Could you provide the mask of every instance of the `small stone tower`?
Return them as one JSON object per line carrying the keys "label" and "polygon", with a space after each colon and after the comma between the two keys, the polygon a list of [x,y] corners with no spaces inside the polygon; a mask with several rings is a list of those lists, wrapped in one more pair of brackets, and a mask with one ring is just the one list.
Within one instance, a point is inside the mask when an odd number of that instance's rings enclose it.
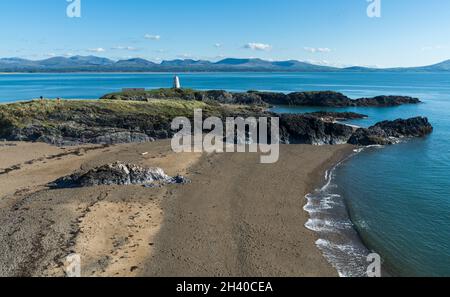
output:
{"label": "small stone tower", "polygon": [[181,87],[180,80],[178,76],[175,76],[173,82],[173,88],[176,89],[180,89]]}

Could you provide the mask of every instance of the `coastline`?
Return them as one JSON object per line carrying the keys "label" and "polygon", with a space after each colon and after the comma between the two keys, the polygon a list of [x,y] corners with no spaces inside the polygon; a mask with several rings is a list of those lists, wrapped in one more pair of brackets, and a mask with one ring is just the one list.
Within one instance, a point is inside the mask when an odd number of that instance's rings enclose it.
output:
{"label": "coastline", "polygon": [[351,150],[337,159],[327,167],[315,172],[322,175],[321,182],[314,187],[304,196],[305,202],[303,209],[308,215],[308,220],[303,226],[316,234],[317,239],[315,242],[316,247],[327,261],[327,263],[335,269],[340,277],[366,277],[367,261],[367,257],[370,253],[355,227],[350,214],[347,208],[347,202],[337,189],[339,186],[335,181],[336,173],[337,169],[356,155],[360,153],[363,149],[353,146]]}
{"label": "coastline", "polygon": [[[344,277],[367,277],[367,272],[368,262],[367,257],[376,251],[371,250],[364,241],[354,224],[352,216],[348,208],[348,197],[344,196],[339,184],[336,180],[336,171],[347,162],[357,155],[363,152],[365,148],[376,147],[380,147],[377,145],[364,148],[357,148],[325,172],[325,184],[306,195],[307,204],[304,206],[304,210],[309,213],[310,218],[305,225],[306,228],[315,232],[319,238],[316,242],[316,246],[320,249],[326,259],[338,272],[339,276]],[[386,277],[392,275],[382,266],[382,276]]]}
{"label": "coastline", "polygon": [[[305,195],[323,182],[323,173],[350,153],[353,147],[348,145],[337,146],[281,145],[280,162],[271,167],[259,164],[259,154],[176,154],[172,152],[168,141],[158,141],[153,143],[117,145],[106,147],[85,148],[77,147],[59,148],[33,143],[16,143],[16,147],[0,146],[1,155],[9,156],[0,167],[19,167],[7,174],[0,175],[2,225],[1,264],[1,275],[63,276],[63,262],[54,259],[63,259],[70,251],[80,253],[83,260],[83,275],[88,276],[270,276],[337,276],[336,270],[330,266],[314,243],[319,237],[304,227],[309,215],[303,209]],[[50,190],[42,186],[58,177],[71,173],[78,168],[86,168],[118,160],[161,167],[171,174],[183,173],[192,180],[192,184],[153,189],[136,186],[117,186],[80,189]],[[24,239],[20,247],[10,250],[20,238]],[[17,230],[18,224],[29,226]],[[65,154],[57,156],[61,150]]]}

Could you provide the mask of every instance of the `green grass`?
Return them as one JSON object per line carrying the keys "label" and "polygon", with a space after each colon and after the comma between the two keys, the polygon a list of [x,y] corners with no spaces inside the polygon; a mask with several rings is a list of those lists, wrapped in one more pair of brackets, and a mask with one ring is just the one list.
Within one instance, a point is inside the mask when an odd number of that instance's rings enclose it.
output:
{"label": "green grass", "polygon": [[173,100],[169,101],[165,100],[154,100],[150,102],[99,100],[63,100],[59,101],[53,100],[34,100],[34,101],[15,103],[0,106],[0,126],[11,125],[20,127],[37,120],[38,121],[46,121],[57,115],[66,115],[70,117],[70,113],[79,114],[90,115],[113,114],[119,116],[138,114],[158,115],[167,117],[183,115],[196,109],[208,109],[207,105],[201,102],[193,101]]}
{"label": "green grass", "polygon": [[222,117],[229,116],[235,113],[246,113],[258,111],[251,107],[215,104],[209,104],[204,102],[191,100],[174,100],[155,99],[148,101],[97,100],[37,100],[0,105],[0,132],[14,127],[21,128],[33,123],[48,126],[69,121],[74,121],[79,123],[104,122],[109,119],[117,120],[120,119],[135,119],[150,120],[156,122],[170,122],[173,118],[181,116],[192,118],[194,109],[202,109],[205,115]]}
{"label": "green grass", "polygon": [[108,94],[102,97],[102,99],[124,100],[124,98],[137,97],[151,98],[162,99],[178,99],[182,98],[184,99],[189,98],[193,99],[202,95],[203,93],[202,91],[198,91],[191,89],[183,89],[163,88],[151,90],[141,91],[136,91],[134,90],[118,92]]}

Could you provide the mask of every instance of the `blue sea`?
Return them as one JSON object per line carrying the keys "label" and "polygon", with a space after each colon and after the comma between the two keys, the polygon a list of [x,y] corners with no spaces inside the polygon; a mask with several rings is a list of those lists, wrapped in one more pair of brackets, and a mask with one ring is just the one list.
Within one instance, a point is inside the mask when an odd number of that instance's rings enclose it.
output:
{"label": "blue sea", "polygon": [[[450,73],[361,73],[341,72],[336,73],[193,73],[180,75],[183,87],[199,89],[223,89],[233,91],[260,90],[287,92],[296,91],[327,90],[339,91],[353,98],[381,95],[406,95],[420,98],[424,104],[387,108],[297,108],[278,106],[273,111],[297,113],[321,110],[354,111],[368,115],[367,119],[349,122],[361,126],[369,126],[379,121],[418,116],[427,116],[435,128],[434,134],[422,139],[408,140],[393,146],[368,148],[357,153],[326,174],[327,185],[307,196],[309,202],[305,208],[312,215],[307,227],[318,232],[320,239],[317,245],[342,276],[353,276],[364,275],[367,264],[365,257],[368,253],[375,252],[381,255],[383,270],[387,275],[408,276],[450,276]],[[0,74],[0,102],[10,102],[40,97],[78,99],[97,98],[106,93],[116,91],[126,87],[158,88],[171,86],[173,74]]]}

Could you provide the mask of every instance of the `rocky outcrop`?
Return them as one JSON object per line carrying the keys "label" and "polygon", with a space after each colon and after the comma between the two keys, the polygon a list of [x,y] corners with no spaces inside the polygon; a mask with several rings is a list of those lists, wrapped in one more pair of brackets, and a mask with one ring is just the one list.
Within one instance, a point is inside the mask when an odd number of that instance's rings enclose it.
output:
{"label": "rocky outcrop", "polygon": [[[123,101],[105,101],[99,100],[98,102],[80,101],[64,101],[59,103],[52,101],[44,102],[46,107],[41,106],[41,102],[32,102],[8,105],[2,107],[6,110],[0,114],[0,118],[10,124],[3,126],[4,133],[0,134],[0,138],[5,138],[9,140],[34,141],[43,142],[55,145],[73,145],[89,143],[96,144],[111,144],[145,142],[172,137],[176,131],[171,130],[171,120],[178,116],[186,116],[192,120],[194,107],[202,108],[204,117],[217,116],[225,121],[227,117],[278,117],[279,115],[249,106],[235,107],[226,105],[199,103],[193,101],[188,103],[178,100],[170,100],[146,102]],[[291,143],[328,144],[345,143],[348,139],[351,128],[346,126],[327,123],[315,116],[293,115],[282,115],[280,123],[284,142]]]}
{"label": "rocky outcrop", "polygon": [[371,107],[369,106],[382,107],[387,107],[398,106],[408,104],[418,104],[422,102],[419,99],[406,96],[376,96],[378,97],[368,98],[363,98],[355,100],[354,101],[352,106],[364,106]]}
{"label": "rocky outcrop", "polygon": [[301,115],[289,114],[280,115],[269,112],[260,107],[213,104],[195,101],[169,100],[160,100],[148,102],[122,101],[77,101],[69,100],[60,102],[43,100],[37,101],[0,105],[0,139],[44,142],[55,145],[73,145],[90,143],[97,144],[110,144],[143,142],[171,138],[177,131],[171,130],[171,122],[176,117],[186,117],[192,121],[195,109],[202,109],[204,118],[213,116],[221,118],[225,122],[228,117],[258,118],[263,117],[280,117],[280,135],[282,143],[299,143],[319,145],[349,143],[357,145],[387,144],[403,137],[418,137],[431,133],[432,129],[426,118],[419,118],[380,123],[368,129],[357,129],[334,121],[341,119],[360,118],[364,115],[349,113],[338,113],[322,112]]}
{"label": "rocky outcrop", "polygon": [[180,100],[211,102],[226,104],[260,105],[264,106],[267,105],[257,94],[251,92],[243,93],[233,93],[221,90],[200,91],[189,89],[155,89],[157,90],[141,91],[130,91],[108,94],[99,99],[136,101],[148,101],[158,99],[182,99]]}
{"label": "rocky outcrop", "polygon": [[361,128],[355,131],[349,140],[348,143],[355,145],[367,146],[370,145],[384,145],[397,143],[399,139],[410,137],[423,137],[433,132],[433,128],[426,117],[418,117],[405,120],[401,119],[393,121],[387,121],[381,122],[367,129]]}
{"label": "rocky outcrop", "polygon": [[369,128],[361,128],[357,129],[347,125],[324,121],[315,116],[307,115],[298,115],[286,114],[280,116],[280,121],[281,139],[283,143],[292,144],[308,144],[319,145],[330,144],[330,145],[347,143],[360,146],[379,145],[386,145],[398,143],[401,138],[423,137],[433,132],[433,128],[426,117],[418,117],[404,120],[400,119],[393,121],[383,121]]}
{"label": "rocky outcrop", "polygon": [[201,91],[189,89],[159,89],[155,90],[123,92],[108,94],[100,99],[146,101],[157,99],[171,99],[194,100],[208,102],[213,102],[231,104],[260,105],[283,105],[306,106],[331,107],[372,106],[396,106],[406,104],[417,104],[421,101],[415,98],[402,96],[380,96],[372,98],[364,98],[353,100],[341,93],[330,91],[306,92],[296,92],[288,94],[271,92],[264,92],[252,91],[237,93],[229,92],[221,90]]}
{"label": "rocky outcrop", "polygon": [[426,117],[414,117],[416,118],[405,119],[400,119],[393,121],[384,121],[377,124],[374,126],[383,130],[390,137],[398,137],[396,138],[405,137],[422,137],[433,132],[433,128],[429,121]]}
{"label": "rocky outcrop", "polygon": [[348,107],[367,106],[380,107],[395,106],[407,104],[416,104],[420,103],[420,99],[403,96],[380,96],[372,98],[364,98],[353,100],[341,93],[329,91],[322,91],[318,92],[299,92],[291,93],[286,95],[282,94],[275,95],[266,93],[259,93],[263,101],[269,104],[278,105],[310,106],[327,107]]}
{"label": "rocky outcrop", "polygon": [[141,143],[154,141],[154,138],[144,133],[131,131],[119,127],[115,128],[111,127],[103,127],[87,125],[74,122],[70,122],[50,127],[37,123],[31,124],[21,128],[16,128],[12,130],[9,140],[18,141],[31,141],[42,142],[58,146],[69,145],[75,145],[87,143],[94,144],[110,144],[133,143]]}
{"label": "rocky outcrop", "polygon": [[347,143],[353,132],[354,131],[352,127],[341,124],[332,123],[323,121],[313,116],[298,115],[292,114],[283,114],[280,118],[281,139],[283,143],[292,144],[306,144],[321,145],[328,144],[330,145]]}
{"label": "rocky outcrop", "polygon": [[325,91],[323,92],[297,92],[288,94],[288,105],[307,106],[335,107],[346,107],[351,103],[351,99],[344,95],[340,93],[329,91]]}
{"label": "rocky outcrop", "polygon": [[182,176],[170,177],[160,168],[146,168],[133,164],[128,164],[120,162],[116,162],[116,163],[104,165],[85,172],[81,172],[65,177],[59,179],[49,185],[51,188],[57,188],[88,187],[102,185],[144,185],[150,187],[172,184],[184,184],[190,181]]}
{"label": "rocky outcrop", "polygon": [[171,121],[176,117],[180,116],[192,119],[194,108],[201,108],[205,117],[216,116],[223,118],[237,115],[245,117],[261,114],[261,110],[257,108],[244,106],[236,108],[214,104],[208,104],[195,101],[189,102],[177,100],[168,100],[156,102],[90,101],[79,101],[69,100],[60,102],[47,100],[39,101],[23,102],[0,106],[0,139],[5,139],[11,141],[33,141],[44,142],[55,145],[73,145],[89,143],[98,144],[115,144],[124,143],[147,142],[157,139],[166,139],[171,137],[174,133],[171,128]]}
{"label": "rocky outcrop", "polygon": [[368,118],[368,116],[367,115],[351,112],[326,112],[321,111],[317,112],[307,113],[304,115],[312,116],[328,122],[343,121],[351,120],[356,119],[361,119]]}

